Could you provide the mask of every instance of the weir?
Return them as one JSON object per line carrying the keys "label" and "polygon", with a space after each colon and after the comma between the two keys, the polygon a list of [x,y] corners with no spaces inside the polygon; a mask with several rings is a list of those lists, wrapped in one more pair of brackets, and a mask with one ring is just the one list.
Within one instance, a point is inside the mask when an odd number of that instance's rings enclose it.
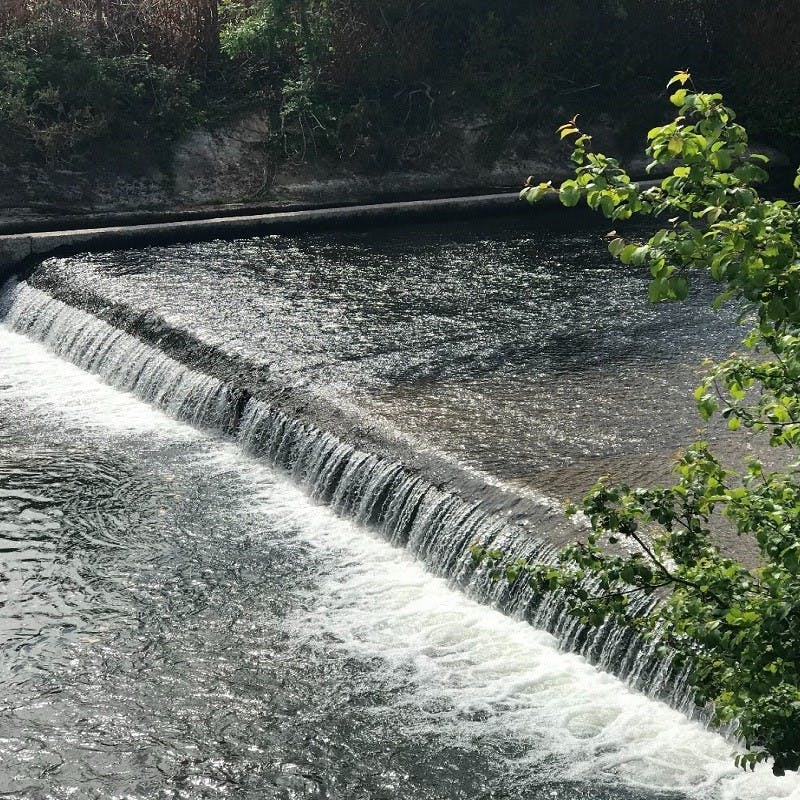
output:
{"label": "weir", "polygon": [[199,372],[141,340],[24,282],[11,282],[0,293],[0,315],[11,329],[43,343],[55,354],[187,422],[236,439],[244,451],[288,473],[316,501],[330,505],[335,512],[378,531],[395,546],[407,548],[434,573],[445,578],[471,596],[554,634],[564,649],[579,653],[602,669],[614,673],[645,694],[664,700],[690,716],[705,713],[693,704],[685,673],[679,673],[658,652],[658,642],[646,642],[610,623],[596,630],[585,627],[567,613],[563,599],[556,594],[536,595],[523,583],[512,586],[493,578],[489,567],[472,568],[469,547],[474,543],[500,548],[512,559],[548,562],[555,554],[554,538],[545,527],[565,524],[547,508],[534,520],[521,519],[518,510],[513,514],[436,481],[422,471],[398,460],[366,449],[329,430],[322,429],[296,409],[291,412],[250,394],[239,386]]}

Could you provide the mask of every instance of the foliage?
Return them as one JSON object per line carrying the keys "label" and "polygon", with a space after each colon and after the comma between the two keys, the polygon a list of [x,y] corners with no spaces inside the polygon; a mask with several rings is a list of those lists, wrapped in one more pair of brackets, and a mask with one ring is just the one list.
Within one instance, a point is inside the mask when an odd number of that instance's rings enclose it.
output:
{"label": "foliage", "polygon": [[83,151],[101,139],[152,145],[172,138],[198,119],[193,102],[197,86],[176,69],[153,63],[147,53],[120,54],[106,52],[91,33],[83,29],[58,6],[43,5],[28,23],[13,28],[0,37],[0,123],[7,131],[34,146],[51,162]]}
{"label": "foliage", "polygon": [[261,0],[255,4],[242,5],[234,0],[230,0],[221,7],[228,22],[221,31],[221,49],[229,58],[242,60],[255,59],[277,83],[279,130],[286,152],[304,159],[310,145],[316,147],[317,135],[326,133],[335,118],[334,113],[326,103],[323,88],[322,71],[329,58],[332,18],[329,0]]}
{"label": "foliage", "polygon": [[[665,32],[686,19],[687,0],[649,0],[646,10],[633,0],[546,0],[542,3],[514,0],[499,5],[481,0],[359,0],[229,0],[223,6],[222,49],[242,70],[252,72],[253,82],[275,112],[275,130],[282,130],[284,148],[291,156],[304,155],[308,142],[342,156],[363,156],[389,168],[418,159],[435,160],[442,127],[457,119],[441,148],[452,154],[464,122],[481,117],[479,153],[491,162],[515,131],[556,118],[550,99],[580,93],[584,103],[599,109],[612,102],[638,111],[647,82],[638,77],[661,65],[652,61]],[[698,58],[708,46],[702,30],[687,32],[662,66],[665,70],[677,58]],[[620,95],[617,47],[621,34],[631,41],[623,73],[628,91]]]}
{"label": "foliage", "polygon": [[[642,488],[600,480],[584,500],[582,510],[591,526],[586,539],[564,549],[553,566],[517,562],[504,565],[509,580],[529,580],[538,590],[564,590],[573,613],[592,626],[610,617],[663,641],[665,649],[688,667],[698,703],[712,703],[717,723],[735,723],[748,751],[736,759],[745,768],[772,756],[776,773],[800,768],[800,484],[796,468],[770,472],[754,459],[738,472],[723,466],[704,441],[696,443],[676,460],[674,485]],[[563,205],[573,206],[582,201],[614,221],[645,215],[667,221],[647,242],[630,242],[614,234],[608,249],[622,263],[650,271],[649,297],[653,302],[685,299],[692,279],[701,269],[722,286],[714,305],[736,302],[751,328],[743,344],[746,349],[713,367],[694,395],[703,419],[719,413],[733,431],[740,427],[764,434],[773,447],[794,448],[800,441],[800,209],[794,203],[761,198],[755,185],[766,180],[765,157],[749,151],[747,135],[719,94],[694,91],[689,73],[680,71],[669,81],[671,103],[679,109],[677,118],[648,132],[650,167],[669,166],[672,173],[653,188],[641,190],[613,158],[591,151],[591,137],[579,130],[576,117],[558,130],[562,139],[572,139],[575,176],[555,188],[549,183],[527,186],[521,194],[532,202],[556,191]],[[749,566],[725,555],[716,544],[714,531],[725,525],[757,543],[760,563]],[[665,597],[650,615],[638,599],[653,595]],[[497,561],[503,554],[476,549],[473,558]]]}
{"label": "foliage", "polygon": [[[200,120],[223,123],[252,111],[267,112],[273,133],[266,145],[276,159],[305,159],[322,155],[345,158],[367,168],[430,167],[442,158],[451,165],[459,152],[491,164],[502,153],[529,146],[523,131],[547,128],[576,97],[601,134],[612,117],[616,136],[626,143],[637,136],[641,108],[652,104],[652,78],[677,62],[693,64],[729,91],[744,87],[743,112],[764,139],[800,150],[793,123],[800,98],[800,62],[787,57],[800,31],[800,5],[784,0],[682,0],[509,0],[500,4],[479,0],[129,0],[41,0],[0,7],[0,90],[6,150],[13,139],[33,143],[51,160],[80,155],[96,143],[137,143],[144,151],[173,138]],[[51,51],[60,54],[54,77],[39,74]],[[44,49],[26,46],[25,40],[45,27],[53,40],[38,38]],[[621,40],[626,42],[624,58],[618,53]]]}

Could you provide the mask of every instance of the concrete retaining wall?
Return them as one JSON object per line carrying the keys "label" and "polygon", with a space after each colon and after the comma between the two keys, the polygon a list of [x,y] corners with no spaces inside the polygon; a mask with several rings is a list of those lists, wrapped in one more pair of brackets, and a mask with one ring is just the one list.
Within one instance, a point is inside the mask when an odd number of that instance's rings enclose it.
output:
{"label": "concrete retaining wall", "polygon": [[[390,203],[251,215],[153,223],[149,224],[24,233],[0,236],[0,279],[6,278],[30,264],[52,255],[62,255],[195,241],[206,241],[219,238],[230,239],[259,235],[310,231],[331,228],[351,229],[423,221],[437,221],[480,217],[532,214],[531,205],[520,200],[516,192],[468,197]],[[552,197],[552,203],[544,202],[541,207],[557,207],[557,198]]]}

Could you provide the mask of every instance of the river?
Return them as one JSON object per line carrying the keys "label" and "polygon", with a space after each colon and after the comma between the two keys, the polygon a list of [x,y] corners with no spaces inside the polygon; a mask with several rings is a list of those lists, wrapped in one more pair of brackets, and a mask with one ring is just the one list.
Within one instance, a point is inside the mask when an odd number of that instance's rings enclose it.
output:
{"label": "river", "polygon": [[[372,517],[350,513],[365,498],[323,497],[276,457],[265,459],[253,439],[260,406],[245,410],[237,440],[222,433],[232,412],[222,383],[166,359],[22,285],[0,330],[0,538],[3,549],[0,620],[6,644],[0,664],[0,796],[24,798],[563,798],[589,800],[800,798],[797,775],[777,780],[766,770],[744,775],[731,766],[733,743],[565,649],[551,634],[479,601],[461,582],[414,547],[393,545]],[[541,333],[567,327],[565,320],[543,314],[535,332],[520,327],[528,303],[513,293],[490,297],[486,252],[518,252],[505,285],[511,287],[536,240],[462,229],[415,234],[423,256],[445,237],[463,250],[460,271],[477,310],[461,313],[423,258],[414,294],[394,316],[367,303],[368,288],[391,307],[401,301],[388,284],[409,264],[409,234],[383,240],[377,250],[403,254],[374,275],[346,264],[372,264],[368,242],[339,239],[326,256],[323,240],[267,240],[53,261],[43,266],[61,280],[81,280],[112,300],[138,304],[201,333],[211,344],[269,362],[280,380],[381,418],[380,425],[489,477],[500,452],[510,464],[492,476],[512,489],[520,479],[514,459],[525,451],[527,477],[581,461],[567,428],[519,442],[499,413],[453,431],[426,409],[450,379],[460,415],[475,396],[488,408],[487,394],[461,392],[459,387],[510,374],[503,392],[530,418],[530,395],[515,393],[534,361],[550,387],[569,359],[590,385],[602,363],[635,364],[613,334],[589,335],[567,347]],[[610,309],[653,341],[679,341],[644,350],[658,374],[692,376],[693,333],[708,329],[708,318],[647,308],[608,290],[608,272],[586,296],[597,313]],[[595,442],[586,458],[641,457],[640,432],[650,424],[627,413],[624,427],[588,422],[615,434]],[[306,261],[320,251],[359,285],[356,291],[319,276],[298,291]],[[421,299],[451,305],[414,323],[407,313]],[[473,453],[468,446],[503,429],[506,439]],[[368,457],[349,455],[336,487]],[[512,320],[490,327],[499,303],[509,307]],[[278,269],[270,259],[284,248],[294,266]],[[35,310],[48,325],[19,332]],[[380,341],[395,343],[389,353],[373,351]],[[484,289],[469,271],[480,267]],[[343,443],[325,440],[330,455]],[[474,342],[491,342],[477,354]]]}

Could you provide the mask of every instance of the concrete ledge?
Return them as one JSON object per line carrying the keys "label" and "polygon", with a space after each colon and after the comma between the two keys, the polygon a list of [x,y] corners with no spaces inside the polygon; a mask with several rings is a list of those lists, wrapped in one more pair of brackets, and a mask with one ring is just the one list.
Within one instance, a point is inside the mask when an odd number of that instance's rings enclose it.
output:
{"label": "concrete ledge", "polygon": [[0,236],[24,233],[76,230],[189,221],[216,218],[226,218],[393,203],[483,196],[518,192],[520,187],[519,175],[505,185],[462,187],[454,185],[428,192],[419,188],[393,191],[391,195],[384,192],[362,193],[355,195],[345,189],[338,191],[332,190],[314,198],[276,198],[269,201],[209,205],[91,211],[83,209],[69,210],[49,210],[15,217],[12,209],[0,209]]}
{"label": "concrete ledge", "polygon": [[[52,255],[60,255],[197,241],[206,241],[219,238],[230,239],[252,236],[334,228],[352,229],[413,222],[450,220],[477,217],[531,214],[531,206],[520,200],[516,192],[487,195],[331,208],[135,225],[14,234],[0,236],[0,279],[8,277],[25,266]],[[541,206],[557,207],[557,199],[553,196],[553,203],[543,202]]]}

